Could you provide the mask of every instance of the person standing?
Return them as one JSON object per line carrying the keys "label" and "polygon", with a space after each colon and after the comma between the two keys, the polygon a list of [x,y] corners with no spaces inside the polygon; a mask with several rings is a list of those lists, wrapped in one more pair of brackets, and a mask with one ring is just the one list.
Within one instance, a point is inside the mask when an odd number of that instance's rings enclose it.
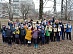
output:
{"label": "person standing", "polygon": [[71,40],[71,38],[72,26],[70,23],[71,22],[68,22],[66,31],[67,35],[67,39]]}
{"label": "person standing", "polygon": [[16,29],[14,33],[15,35],[15,43],[18,44],[19,44],[19,36],[20,32],[18,27],[16,27]]}
{"label": "person standing", "polygon": [[41,37],[42,41],[41,39],[41,44],[44,45],[45,43],[45,32],[44,28],[41,28]]}
{"label": "person standing", "polygon": [[12,45],[12,40],[11,42],[12,38],[11,40],[12,33],[12,29],[11,31],[10,26],[8,26],[8,28],[6,30],[6,35],[8,38],[8,44],[11,45]]}
{"label": "person standing", "polygon": [[25,44],[25,39],[26,31],[24,27],[21,27],[20,30],[20,38],[21,44]]}
{"label": "person standing", "polygon": [[34,48],[38,48],[38,34],[39,30],[38,32],[37,28],[35,28],[32,33],[33,40],[34,42]]}
{"label": "person standing", "polygon": [[26,42],[27,42],[29,43],[25,43],[28,44],[28,47],[31,46],[31,45],[32,33],[31,27],[28,27],[27,31],[26,29],[26,34],[25,38]]}
{"label": "person standing", "polygon": [[6,39],[7,35],[6,37],[6,26],[4,25],[2,25],[2,30],[1,28],[2,36],[3,43],[6,43],[7,40]]}
{"label": "person standing", "polygon": [[64,26],[61,20],[59,23],[59,25],[61,28],[60,37],[61,35],[63,41],[65,39],[64,36]]}
{"label": "person standing", "polygon": [[45,43],[48,44],[50,39],[50,34],[49,27],[47,27],[45,35],[45,40],[46,38]]}

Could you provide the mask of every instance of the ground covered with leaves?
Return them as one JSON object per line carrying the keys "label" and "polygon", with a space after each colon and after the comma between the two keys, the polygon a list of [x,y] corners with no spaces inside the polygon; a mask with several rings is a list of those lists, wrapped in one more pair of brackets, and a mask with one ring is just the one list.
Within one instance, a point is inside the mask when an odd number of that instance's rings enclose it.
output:
{"label": "ground covered with leaves", "polygon": [[[62,40],[60,42],[51,42],[49,44],[46,44],[41,46],[40,44],[38,49],[35,49],[33,45],[31,47],[27,47],[27,45],[17,45],[17,44],[14,44],[11,46],[8,45],[8,44],[4,44],[4,43],[2,43],[2,39],[0,34],[0,54],[73,54],[73,34],[72,34],[72,41],[68,40],[65,39],[64,41]],[[73,32],[72,32],[73,33]]]}

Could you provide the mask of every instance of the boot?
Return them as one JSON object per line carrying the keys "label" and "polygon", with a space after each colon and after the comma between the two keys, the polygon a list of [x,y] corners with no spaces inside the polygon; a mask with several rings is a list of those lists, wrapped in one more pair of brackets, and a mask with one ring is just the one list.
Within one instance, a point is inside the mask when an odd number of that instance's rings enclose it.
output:
{"label": "boot", "polygon": [[38,48],[38,44],[36,44],[36,48]]}
{"label": "boot", "polygon": [[34,44],[34,48],[36,48],[36,44]]}

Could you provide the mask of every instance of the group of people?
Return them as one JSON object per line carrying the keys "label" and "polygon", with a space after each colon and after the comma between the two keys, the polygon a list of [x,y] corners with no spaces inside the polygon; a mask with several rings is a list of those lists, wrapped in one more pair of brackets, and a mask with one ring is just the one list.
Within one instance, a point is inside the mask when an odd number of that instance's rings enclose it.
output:
{"label": "group of people", "polygon": [[2,31],[1,29],[2,35],[3,44],[4,43],[9,43],[7,44],[12,45],[12,43],[21,44],[27,45],[26,44],[29,46],[31,46],[31,44],[34,44],[34,47],[37,48],[38,48],[38,44],[44,45],[45,44],[49,44],[49,42],[53,42],[58,41],[59,42],[61,40],[66,40],[64,39],[71,40],[71,36],[72,26],[70,23],[71,22],[65,23],[64,24],[61,20],[57,20],[51,19],[47,20],[45,19],[39,22],[40,21],[35,22],[31,19],[30,21],[26,20],[22,21],[24,22],[19,22],[19,20],[15,20],[17,21],[15,22],[9,20],[8,22],[8,26],[6,25],[2,25]]}

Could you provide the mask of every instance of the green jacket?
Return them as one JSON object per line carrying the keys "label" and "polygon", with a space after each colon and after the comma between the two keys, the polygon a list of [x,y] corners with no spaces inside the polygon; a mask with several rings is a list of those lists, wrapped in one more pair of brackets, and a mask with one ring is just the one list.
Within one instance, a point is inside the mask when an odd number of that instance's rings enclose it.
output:
{"label": "green jacket", "polygon": [[50,36],[49,28],[48,30],[47,28],[45,35],[46,36]]}

